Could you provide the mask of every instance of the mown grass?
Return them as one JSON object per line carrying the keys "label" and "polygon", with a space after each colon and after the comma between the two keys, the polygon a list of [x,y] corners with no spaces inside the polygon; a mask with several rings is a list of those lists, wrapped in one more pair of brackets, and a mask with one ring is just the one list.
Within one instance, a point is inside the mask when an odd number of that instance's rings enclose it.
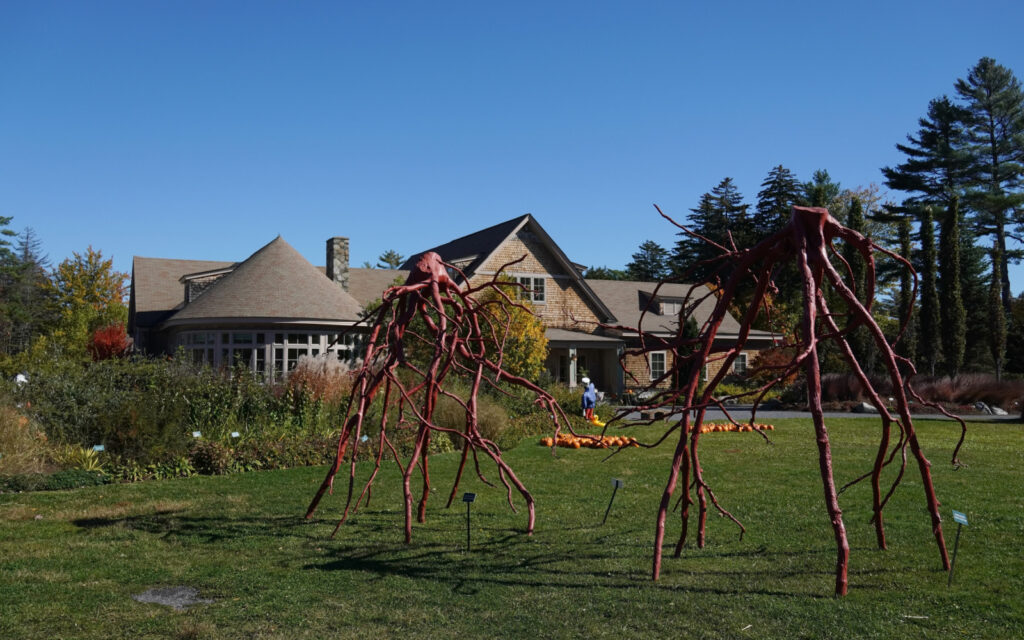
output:
{"label": "mown grass", "polygon": [[[962,459],[970,466],[953,472],[948,459],[958,431],[953,423],[921,422],[918,426],[943,507],[950,550],[957,532],[948,511],[963,510],[972,522],[962,535],[954,583],[949,589],[931,534],[918,472],[911,466],[887,511],[890,550],[875,549],[868,486],[856,486],[840,497],[852,546],[849,596],[832,598],[835,551],[823,503],[812,429],[808,420],[779,420],[770,446],[752,433],[716,433],[703,438],[703,467],[721,502],[748,526],[741,541],[733,524],[712,515],[704,550],[689,544],[680,559],[670,558],[680,523],[671,515],[661,581],[650,581],[654,515],[667,474],[670,445],[653,451],[632,449],[603,463],[606,451],[561,449],[556,458],[528,441],[506,455],[537,500],[537,531],[525,537],[525,513],[510,513],[503,492],[474,480],[459,489],[478,493],[472,508],[472,551],[465,552],[465,505],[443,509],[458,453],[431,458],[435,491],[425,524],[415,526],[413,544],[402,544],[402,510],[398,475],[389,468],[378,477],[371,502],[329,539],[344,490],[327,501],[313,522],[301,517],[325,470],[314,468],[87,488],[72,492],[0,495],[0,638],[223,638],[436,637],[992,638],[1024,637],[1023,562],[1020,551],[1024,536],[1024,434],[1019,424],[972,424]],[[867,469],[874,454],[876,426],[868,419],[830,421],[837,477],[841,483]],[[181,611],[130,599],[148,588],[190,584],[216,602]],[[603,527],[613,477],[626,481]]]}

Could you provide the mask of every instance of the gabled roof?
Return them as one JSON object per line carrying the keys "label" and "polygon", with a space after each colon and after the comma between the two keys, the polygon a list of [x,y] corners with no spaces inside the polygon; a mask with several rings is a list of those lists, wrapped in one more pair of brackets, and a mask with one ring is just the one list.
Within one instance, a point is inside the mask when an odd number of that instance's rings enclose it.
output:
{"label": "gabled roof", "polygon": [[183,305],[183,286],[179,280],[187,274],[228,268],[236,263],[220,261],[188,260],[141,257],[137,256],[133,258],[131,291],[131,300],[133,307],[133,326],[147,327],[155,325],[167,317],[176,309]]}
{"label": "gabled roof", "polygon": [[250,318],[288,320],[354,321],[359,319],[361,307],[355,299],[310,263],[279,235],[214,283],[199,297],[178,311],[164,322],[164,326],[193,323],[206,320]]}
{"label": "gabled roof", "polygon": [[[641,329],[646,333],[675,333],[679,320],[675,314],[662,315],[658,313],[659,307],[656,300],[652,301],[652,297],[663,299],[682,300],[689,294],[691,303],[702,297],[692,314],[699,327],[711,316],[717,303],[717,299],[704,284],[690,291],[692,285],[680,283],[665,283],[660,286],[654,282],[587,279],[587,282],[610,308],[622,326]],[[723,337],[733,337],[739,334],[740,323],[728,312],[723,319],[718,332]],[[772,333],[751,329],[750,339],[771,339]],[[643,313],[643,327],[639,326],[641,321]]]}
{"label": "gabled roof", "polygon": [[531,218],[530,213],[456,239],[444,244],[418,253],[410,257],[400,268],[404,270],[412,270],[421,255],[430,251],[438,253],[444,262],[454,264],[469,261],[466,265],[458,264],[459,268],[468,275],[478,267],[502,244]]}
{"label": "gabled roof", "polygon": [[456,265],[468,277],[472,277],[473,273],[491,257],[503,244],[514,236],[527,225],[561,267],[566,275],[579,287],[585,300],[590,302],[604,322],[614,322],[617,318],[581,276],[579,266],[571,261],[530,213],[518,217],[411,256],[402,266],[402,270],[413,268],[420,256],[429,251],[437,252],[445,262]]}
{"label": "gabled roof", "polygon": [[397,269],[349,268],[349,293],[362,307],[366,307],[370,303],[381,299],[384,291],[392,286],[396,279],[400,279],[403,284],[408,277],[409,271]]}

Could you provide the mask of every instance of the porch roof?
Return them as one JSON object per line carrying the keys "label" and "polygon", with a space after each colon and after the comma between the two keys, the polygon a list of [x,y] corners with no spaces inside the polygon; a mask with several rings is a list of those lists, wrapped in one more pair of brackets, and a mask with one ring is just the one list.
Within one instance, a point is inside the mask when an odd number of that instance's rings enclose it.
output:
{"label": "porch roof", "polygon": [[587,348],[612,349],[624,344],[622,340],[618,338],[558,328],[547,328],[545,332],[549,345],[553,347],[562,347],[579,346]]}

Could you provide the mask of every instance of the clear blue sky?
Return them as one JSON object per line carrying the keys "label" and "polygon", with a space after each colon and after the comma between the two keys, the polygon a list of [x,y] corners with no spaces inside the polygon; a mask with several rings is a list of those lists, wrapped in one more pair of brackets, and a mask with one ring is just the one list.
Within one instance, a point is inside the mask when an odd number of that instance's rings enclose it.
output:
{"label": "clear blue sky", "polygon": [[[129,271],[132,255],[239,261],[279,233],[315,264],[322,264],[326,237],[348,235],[356,267],[390,248],[406,255],[530,211],[574,261],[621,268],[646,238],[671,247],[675,231],[655,214],[652,202],[681,219],[704,192],[729,175],[751,202],[770,167],[783,163],[803,180],[822,167],[846,187],[882,183],[879,168],[902,160],[893,145],[915,130],[929,100],[947,92],[984,55],[1024,75],[1024,4],[1020,0],[960,2],[450,2],[43,2],[0,2],[0,215],[13,216],[12,229],[34,228],[53,263],[92,244]],[[1024,270],[1013,271],[1013,292],[1024,289]]]}

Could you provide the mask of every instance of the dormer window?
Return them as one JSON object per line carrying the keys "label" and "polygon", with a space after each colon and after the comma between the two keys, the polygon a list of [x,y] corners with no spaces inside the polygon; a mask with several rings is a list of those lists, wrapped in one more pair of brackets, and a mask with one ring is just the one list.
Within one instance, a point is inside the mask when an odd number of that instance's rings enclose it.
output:
{"label": "dormer window", "polygon": [[677,300],[661,300],[661,315],[668,315],[677,316],[682,310],[683,306],[681,301]]}
{"label": "dormer window", "polygon": [[517,281],[522,287],[519,293],[519,299],[535,303],[544,303],[546,299],[545,281],[545,277],[529,276],[518,276]]}

